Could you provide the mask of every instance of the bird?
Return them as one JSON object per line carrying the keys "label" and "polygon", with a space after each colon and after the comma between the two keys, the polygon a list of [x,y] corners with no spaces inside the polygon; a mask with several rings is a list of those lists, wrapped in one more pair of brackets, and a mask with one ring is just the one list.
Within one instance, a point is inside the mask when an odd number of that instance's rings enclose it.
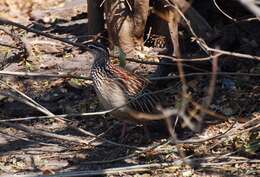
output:
{"label": "bird", "polygon": [[147,121],[161,120],[163,118],[156,110],[159,100],[155,95],[151,94],[151,92],[148,88],[150,81],[142,76],[138,75],[127,70],[126,69],[111,63],[110,61],[108,48],[101,44],[92,42],[86,45],[92,54],[94,58],[94,62],[91,68],[91,75],[93,82],[94,88],[100,103],[106,110],[115,109],[111,113],[113,117],[124,122],[121,137],[124,136],[126,129],[126,123],[133,123],[142,124]]}

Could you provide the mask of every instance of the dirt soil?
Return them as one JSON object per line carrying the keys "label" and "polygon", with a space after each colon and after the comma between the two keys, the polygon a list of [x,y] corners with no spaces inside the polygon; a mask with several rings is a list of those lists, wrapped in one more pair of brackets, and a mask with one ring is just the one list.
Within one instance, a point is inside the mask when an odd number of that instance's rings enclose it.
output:
{"label": "dirt soil", "polygon": [[[0,29],[0,82],[0,176],[20,175],[29,176],[47,175],[76,176],[131,176],[138,177],[161,176],[257,176],[260,172],[260,64],[259,60],[228,55],[220,57],[220,73],[217,78],[213,100],[202,121],[196,115],[203,110],[199,105],[208,99],[208,92],[211,75],[207,74],[211,69],[211,62],[202,62],[198,64],[187,63],[190,67],[185,68],[185,74],[188,74],[187,81],[189,100],[187,112],[198,129],[193,131],[185,125],[184,120],[179,120],[176,126],[172,122],[179,143],[178,147],[171,141],[166,122],[148,122],[149,138],[145,133],[142,125],[129,125],[127,133],[123,139],[119,138],[123,123],[106,114],[86,116],[78,114],[103,111],[98,101],[89,76],[93,58],[91,54],[76,47],[60,41],[25,31],[16,27],[1,24]],[[45,33],[65,38],[75,42],[84,42],[88,40],[87,31],[87,5],[86,0],[28,0],[24,1],[14,0],[0,0],[0,17],[14,21]],[[260,57],[260,24],[259,19],[249,19],[255,17],[235,0],[225,3],[219,2],[219,6],[234,19],[229,19],[222,14],[211,1],[201,0],[194,0],[193,5],[214,30],[207,41],[210,46],[226,50]],[[160,91],[157,95],[161,98],[163,107],[175,108],[181,105],[182,94],[181,81],[177,78],[153,82],[153,91]],[[196,56],[192,52],[200,50],[186,34],[188,30],[180,28],[181,43],[186,56]],[[138,70],[143,74],[148,75],[158,66],[142,64]],[[75,114],[61,119],[48,118],[52,113],[56,115],[67,114]],[[63,77],[49,77],[60,74],[75,76],[80,76],[83,78]],[[178,75],[177,69],[172,69],[170,76]],[[25,75],[25,73],[38,73],[42,76]],[[172,121],[176,122],[176,116],[172,116]],[[201,51],[196,53],[197,58]],[[116,58],[113,62],[118,63]]]}

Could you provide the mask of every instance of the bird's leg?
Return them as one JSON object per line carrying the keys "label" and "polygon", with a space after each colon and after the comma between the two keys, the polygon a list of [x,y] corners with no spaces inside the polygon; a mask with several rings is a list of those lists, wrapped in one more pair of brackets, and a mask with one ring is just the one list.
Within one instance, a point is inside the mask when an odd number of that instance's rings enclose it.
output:
{"label": "bird's leg", "polygon": [[151,140],[150,132],[146,124],[143,124],[144,131],[144,135],[146,139]]}
{"label": "bird's leg", "polygon": [[104,127],[108,127],[108,122],[107,121],[108,115],[104,114],[106,115],[102,115],[103,119]]}
{"label": "bird's leg", "polygon": [[123,122],[123,127],[122,128],[120,138],[119,136],[120,142],[122,142],[122,141],[125,137],[127,130],[127,123],[125,122]]}

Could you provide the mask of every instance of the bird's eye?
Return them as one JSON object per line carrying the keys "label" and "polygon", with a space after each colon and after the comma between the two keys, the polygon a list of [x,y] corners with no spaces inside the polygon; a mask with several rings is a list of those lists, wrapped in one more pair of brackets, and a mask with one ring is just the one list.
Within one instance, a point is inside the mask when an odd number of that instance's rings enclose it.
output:
{"label": "bird's eye", "polygon": [[95,45],[91,44],[86,45],[89,47],[87,48],[93,49],[97,49]]}
{"label": "bird's eye", "polygon": [[105,46],[101,44],[93,44],[91,43],[87,45],[88,47],[89,48],[95,50],[97,50],[101,52],[109,53],[108,48]]}

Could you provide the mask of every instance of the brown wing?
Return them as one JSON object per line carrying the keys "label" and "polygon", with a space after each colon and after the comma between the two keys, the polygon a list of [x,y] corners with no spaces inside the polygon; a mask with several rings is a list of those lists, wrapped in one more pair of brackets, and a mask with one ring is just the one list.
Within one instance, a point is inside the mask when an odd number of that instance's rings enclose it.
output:
{"label": "brown wing", "polygon": [[110,65],[112,74],[114,80],[116,81],[129,97],[135,97],[141,93],[147,86],[150,82],[146,79],[141,76],[137,76],[137,75],[130,72],[122,68],[118,67],[114,65]]}
{"label": "brown wing", "polygon": [[146,89],[150,81],[141,76],[139,76],[128,71],[122,68],[113,65],[110,66],[111,75],[113,78],[118,84],[124,90],[127,95],[129,99],[129,106],[133,109],[137,111],[144,112],[153,112],[154,109],[158,101],[158,98],[153,95]]}

